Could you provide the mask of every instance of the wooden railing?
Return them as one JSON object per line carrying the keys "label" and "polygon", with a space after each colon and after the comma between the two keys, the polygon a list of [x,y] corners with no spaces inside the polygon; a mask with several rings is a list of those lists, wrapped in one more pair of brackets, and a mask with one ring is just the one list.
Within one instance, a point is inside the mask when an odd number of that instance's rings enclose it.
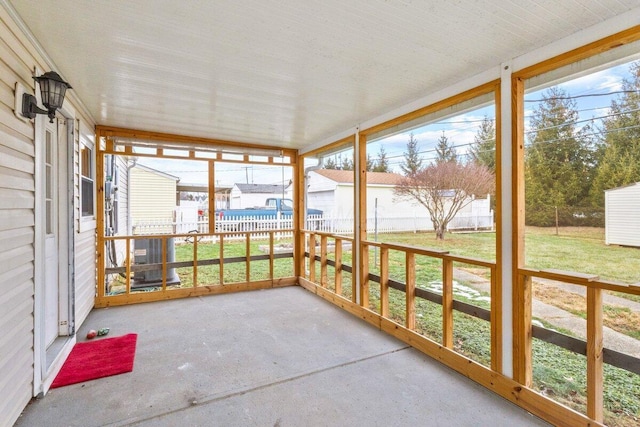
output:
{"label": "wooden railing", "polygon": [[533,369],[533,359],[531,347],[531,338],[536,328],[531,324],[532,314],[532,284],[534,279],[545,279],[584,287],[586,291],[586,342],[577,339],[581,344],[572,346],[571,350],[575,352],[586,356],[587,370],[586,374],[587,392],[587,416],[598,422],[603,422],[604,405],[603,398],[604,379],[603,374],[603,365],[607,363],[640,375],[640,360],[623,353],[604,348],[603,341],[603,291],[612,291],[636,295],[640,295],[640,285],[629,285],[601,280],[595,275],[556,270],[538,270],[527,268],[519,268],[518,273],[518,300],[524,301],[520,322],[516,325],[517,333],[515,337],[516,345],[522,349],[518,371],[518,380],[529,387],[532,383]]}
{"label": "wooden railing", "polygon": [[[501,295],[496,288],[496,267],[495,263],[477,259],[452,255],[448,251],[436,250],[391,243],[384,243],[369,241],[361,241],[360,258],[361,277],[366,277],[368,281],[378,283],[380,287],[380,306],[378,314],[387,319],[392,319],[389,307],[389,288],[395,288],[405,293],[404,309],[405,315],[405,322],[403,326],[412,331],[416,331],[416,297],[421,298],[442,304],[442,346],[453,350],[454,323],[453,314],[454,310],[453,289],[453,269],[454,261],[485,268],[489,271],[489,279],[491,290],[491,313],[497,313],[500,306]],[[306,278],[311,282],[316,282],[316,262],[319,261],[320,269],[319,285],[323,288],[327,288],[328,266],[334,267],[335,280],[335,293],[340,296],[342,287],[342,271],[353,273],[352,267],[343,263],[341,250],[343,241],[353,244],[353,238],[314,231],[302,231],[306,235],[308,251],[305,255],[310,260],[317,260],[309,263]],[[434,292],[416,288],[416,256],[425,256],[441,260],[443,290],[439,299]],[[390,279],[389,262],[389,254],[391,250],[404,253],[405,271],[406,282],[402,283]],[[495,314],[491,326],[491,367],[497,370],[501,365],[499,346],[501,342],[499,320]],[[365,308],[369,308],[369,285],[357,287],[355,280],[352,280],[351,302]],[[380,275],[370,274],[369,257],[370,248],[379,248]],[[327,247],[330,240],[334,240],[335,256],[333,262],[327,259]],[[477,315],[477,311],[472,309],[465,311]],[[460,307],[466,304],[460,302]]]}
{"label": "wooden railing", "polygon": [[[368,279],[358,287],[352,279],[352,291],[349,298],[342,296],[342,272],[354,272],[352,266],[345,263],[340,250],[343,241],[353,243],[353,238],[315,231],[302,230],[301,237],[306,244],[307,269],[299,279],[302,286],[399,338],[529,410],[558,425],[597,425],[603,422],[603,363],[609,364],[640,375],[640,359],[603,347],[602,294],[604,290],[640,295],[640,285],[627,285],[600,280],[597,276],[550,270],[519,269],[514,301],[520,301],[519,307],[514,307],[514,379],[501,376],[502,335],[501,330],[502,293],[496,279],[496,263],[465,257],[452,255],[446,251],[389,243],[361,241],[359,262],[360,276]],[[532,390],[532,341],[533,337],[587,357],[587,414],[581,414]],[[531,290],[534,278],[553,280],[585,287],[587,296],[587,342],[543,327],[532,325]],[[453,331],[453,311],[459,311],[491,323],[491,362],[490,371],[454,350]],[[490,311],[453,298],[453,263],[462,263],[488,269],[491,295]],[[426,299],[441,305],[442,315],[442,338],[439,343],[416,333],[416,298]],[[416,287],[416,256],[423,256],[441,260],[442,294]],[[389,307],[389,288],[404,292],[405,324],[395,322]],[[389,279],[389,250],[404,253],[405,282]],[[374,313],[369,306],[369,281],[380,285],[380,309]],[[370,274],[369,253],[372,247],[379,252],[379,275]],[[334,260],[327,259],[327,248],[332,240],[336,246]],[[328,286],[328,269],[334,267],[334,289]],[[316,272],[318,262],[320,270],[319,281]]]}
{"label": "wooden railing", "polygon": [[[255,231],[220,233],[190,234],[166,234],[123,236],[109,236],[103,238],[104,245],[119,245],[118,252],[124,254],[124,259],[111,266],[106,265],[107,261],[102,258],[98,272],[99,279],[96,300],[96,307],[127,304],[192,296],[293,285],[296,283],[292,262],[291,273],[284,277],[276,277],[274,272],[275,260],[283,258],[293,258],[293,244],[291,251],[276,253],[275,242],[284,236],[292,239],[293,230],[271,230],[269,231]],[[160,240],[161,253],[151,262],[135,263],[135,240]],[[167,245],[169,241],[184,242],[179,246],[192,245],[192,256],[187,260],[168,260]],[[172,286],[168,275],[173,269],[192,268],[189,276],[190,286]],[[244,281],[240,280],[230,282],[225,280],[225,266],[244,262]],[[134,289],[134,277],[136,273],[140,274],[153,271],[161,275],[161,279],[152,285],[140,285],[139,289]],[[251,246],[253,235],[258,233],[262,235],[267,234],[268,248],[265,254],[251,255]],[[258,261],[268,261],[268,272],[265,279],[251,280],[252,264]],[[237,246],[239,238],[244,241],[244,251],[243,255],[225,257],[225,248],[228,239]],[[206,266],[218,266],[218,275],[216,283],[209,283],[201,278],[198,273]],[[212,240],[218,244],[217,255],[199,256],[198,248],[203,245],[213,246]],[[110,281],[113,277],[120,279],[122,290],[115,295],[108,292]],[[109,248],[105,247],[102,253],[109,257]]]}

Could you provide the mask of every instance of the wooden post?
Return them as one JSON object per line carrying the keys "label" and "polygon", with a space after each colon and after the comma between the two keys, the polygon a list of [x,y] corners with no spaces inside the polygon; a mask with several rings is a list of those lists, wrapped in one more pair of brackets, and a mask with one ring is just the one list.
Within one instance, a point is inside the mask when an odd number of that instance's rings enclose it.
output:
{"label": "wooden post", "polygon": [[272,282],[274,278],[274,264],[275,260],[274,247],[274,232],[270,230],[269,235],[269,277]]}
{"label": "wooden post", "polygon": [[321,258],[320,265],[321,269],[320,280],[320,284],[323,288],[327,287],[328,280],[327,265],[327,236],[323,234],[321,237],[321,242],[320,247],[321,255],[320,253]]}
{"label": "wooden post", "polygon": [[336,237],[335,242],[335,253],[334,251],[335,257],[335,293],[341,296],[342,292],[342,240]]}
{"label": "wooden post", "polygon": [[389,248],[382,245],[380,252],[380,314],[385,318],[389,318]]}
{"label": "wooden post", "polygon": [[531,324],[532,316],[532,277],[520,274],[517,279],[517,285],[514,293],[516,303],[514,306],[515,328],[513,353],[514,359],[514,379],[525,386],[530,387],[532,383],[532,328]]}
{"label": "wooden post", "polygon": [[491,308],[490,322],[491,334],[491,369],[497,372],[501,372],[502,368],[502,318],[501,314],[502,300],[502,295],[498,286],[497,273],[496,274],[497,267],[492,267],[490,270],[491,302],[490,300]]}
{"label": "wooden post", "polygon": [[250,238],[251,234],[252,233],[248,232],[245,235],[245,244],[246,266],[246,271],[245,280],[247,283],[251,281],[250,278],[250,274],[251,266],[250,268],[251,261],[251,257]]}
{"label": "wooden post", "polygon": [[224,234],[222,234],[218,237],[220,237],[219,242],[219,267],[220,285],[224,285]]}
{"label": "wooden post", "polygon": [[207,217],[208,221],[208,233],[213,234],[216,230],[216,219],[215,215],[216,203],[215,173],[215,163],[212,159],[207,162],[208,168],[208,213]]}
{"label": "wooden post", "polygon": [[369,246],[363,243],[361,246],[361,255],[360,272],[361,270],[360,279],[360,305],[365,308],[369,308]]}
{"label": "wooden post", "polygon": [[315,283],[316,279],[315,270],[315,257],[316,237],[316,233],[310,233],[309,236],[309,280]]}
{"label": "wooden post", "polygon": [[193,286],[194,288],[198,286],[198,257],[197,253],[198,243],[197,233],[194,237],[193,258]]}
{"label": "wooden post", "polygon": [[415,329],[416,314],[415,311],[415,296],[416,274],[415,254],[411,252],[406,252],[406,327],[411,330]]}
{"label": "wooden post", "polygon": [[298,155],[297,150],[295,153],[295,163],[293,166],[293,176],[296,177],[293,181],[295,201],[296,201],[293,211],[292,218],[293,222],[294,258],[294,277],[304,277],[306,260],[305,255],[305,235],[302,230],[304,230],[306,221],[305,202],[305,192],[306,180],[304,166],[304,157]]}
{"label": "wooden post", "polygon": [[166,236],[163,236],[159,239],[161,240],[162,262],[162,291],[166,291],[167,283],[167,240]]}
{"label": "wooden post", "polygon": [[126,238],[126,245],[125,266],[126,270],[125,275],[126,275],[125,280],[126,294],[129,295],[131,288],[131,238]]}
{"label": "wooden post", "polygon": [[603,322],[602,299],[602,290],[597,288],[588,287],[587,290],[587,415],[598,422],[603,423]]}
{"label": "wooden post", "polygon": [[524,116],[524,94],[525,88],[524,79],[515,77],[512,80],[512,180],[512,201],[513,205],[512,214],[512,269],[511,273],[512,287],[512,313],[513,345],[512,352],[513,376],[515,380],[526,386],[530,386],[532,366],[531,361],[531,277],[520,275],[519,268],[524,266],[525,207],[524,158],[525,151]]}
{"label": "wooden post", "polygon": [[442,278],[443,282],[442,297],[443,336],[442,337],[442,343],[445,348],[453,348],[453,263],[450,259],[444,258],[442,266]]}

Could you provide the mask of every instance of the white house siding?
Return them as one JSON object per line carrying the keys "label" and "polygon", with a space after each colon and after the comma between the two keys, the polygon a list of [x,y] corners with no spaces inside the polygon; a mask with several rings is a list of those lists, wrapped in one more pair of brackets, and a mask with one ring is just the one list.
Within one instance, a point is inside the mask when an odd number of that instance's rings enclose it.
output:
{"label": "white house siding", "polygon": [[[0,426],[12,426],[34,393],[34,368],[35,364],[34,339],[34,294],[36,286],[35,221],[35,167],[34,124],[17,118],[14,114],[15,84],[19,82],[27,88],[33,88],[32,72],[34,68],[45,71],[50,69],[4,7],[0,7],[0,272],[0,328],[3,332],[0,337]],[[95,286],[95,275],[84,276],[85,272],[94,268],[91,264],[95,262],[95,231],[80,235],[74,220],[74,244],[77,255],[76,262],[84,254],[83,263],[76,266],[76,304],[78,310],[76,322],[82,321],[88,309],[93,303],[93,290]],[[74,184],[74,203],[78,200],[77,175]],[[78,111],[78,107],[69,99],[70,105]],[[74,151],[77,150],[77,139],[74,143]],[[86,119],[76,115],[81,121]]]}
{"label": "white house siding", "polygon": [[[141,166],[135,166],[131,170],[129,189],[131,193],[130,204],[131,221],[134,228],[134,234],[137,233],[136,229],[139,225],[149,221],[165,221],[170,224],[173,220],[173,217],[176,206],[176,187],[177,179],[166,174],[160,173]],[[171,229],[167,229],[160,232],[171,232]]]}
{"label": "white house siding", "polygon": [[[83,323],[94,305],[97,272],[96,271],[96,248],[95,207],[93,218],[83,218],[81,210],[80,141],[81,126],[86,138],[91,131],[86,124],[86,119],[82,123],[82,127],[76,119],[74,133],[75,139],[73,147],[74,153],[73,169],[74,173],[74,263],[75,298],[75,322],[77,327]],[[94,190],[94,197],[98,194]],[[95,158],[93,166],[95,171]]]}
{"label": "white house siding", "polygon": [[611,244],[640,247],[640,212],[640,183],[636,183],[628,186],[612,189],[605,191],[605,240],[606,244]]}
{"label": "white house siding", "polygon": [[[266,199],[272,197],[277,197],[279,196],[269,193],[256,193],[242,194],[238,190],[236,194],[232,189],[231,194],[230,205],[230,209],[241,209],[254,207],[259,206],[261,207],[265,205]],[[283,197],[280,194],[279,197]]]}

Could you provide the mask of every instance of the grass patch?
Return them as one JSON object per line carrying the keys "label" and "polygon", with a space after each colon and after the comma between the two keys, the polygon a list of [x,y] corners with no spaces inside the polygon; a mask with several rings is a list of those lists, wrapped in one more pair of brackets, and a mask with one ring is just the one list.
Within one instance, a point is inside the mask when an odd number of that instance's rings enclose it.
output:
{"label": "grass patch", "polygon": [[[553,286],[538,286],[533,286],[533,295],[535,299],[562,309],[578,316],[586,319],[586,298],[580,295],[557,288]],[[626,307],[615,306],[607,304],[603,304],[603,324],[611,329],[636,339],[640,340],[640,313],[634,312]]]}

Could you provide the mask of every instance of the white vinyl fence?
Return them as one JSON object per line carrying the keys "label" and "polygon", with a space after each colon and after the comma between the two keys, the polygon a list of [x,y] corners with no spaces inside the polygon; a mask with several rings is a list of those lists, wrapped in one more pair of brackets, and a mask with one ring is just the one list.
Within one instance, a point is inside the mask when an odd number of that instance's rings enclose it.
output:
{"label": "white vinyl fence", "polygon": [[[227,216],[216,219],[216,231],[226,233],[253,231],[251,238],[257,240],[267,239],[269,235],[266,231],[277,230],[291,230],[293,226],[291,217],[282,218],[278,215],[266,215],[264,216],[241,216],[233,217]],[[133,227],[133,235],[158,234],[204,234],[209,233],[209,227],[208,218],[202,216],[198,221],[192,222],[178,221],[139,221]],[[369,232],[385,233],[429,231],[434,230],[430,218],[422,217],[408,217],[406,218],[367,218],[367,228]],[[307,219],[306,229],[348,235],[353,234],[354,224],[354,218],[333,218],[311,215]],[[489,215],[459,214],[448,224],[447,231],[472,230],[494,230],[494,224],[493,211]],[[290,238],[292,233],[277,233],[276,238]],[[212,236],[198,236],[199,240],[211,241],[216,239]],[[231,239],[235,238],[244,239],[244,233],[225,237]]]}

